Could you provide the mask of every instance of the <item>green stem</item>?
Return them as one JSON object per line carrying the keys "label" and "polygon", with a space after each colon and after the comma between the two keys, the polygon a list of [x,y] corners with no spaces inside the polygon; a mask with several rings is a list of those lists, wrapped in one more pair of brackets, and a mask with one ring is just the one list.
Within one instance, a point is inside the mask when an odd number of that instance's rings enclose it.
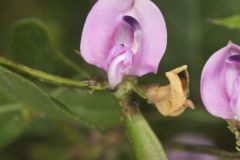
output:
{"label": "green stem", "polygon": [[236,152],[230,152],[214,148],[214,147],[202,145],[198,145],[186,144],[175,142],[170,142],[172,143],[168,143],[167,146],[168,147],[171,149],[174,149],[183,151],[187,151],[197,153],[205,154],[214,156],[219,157],[224,160],[239,160],[240,158],[240,153]]}
{"label": "green stem", "polygon": [[143,90],[137,85],[136,85],[133,87],[133,91],[141,97],[141,98],[146,99],[147,99]]}
{"label": "green stem", "polygon": [[0,105],[0,114],[2,114],[10,112],[20,111],[22,109],[21,104],[17,103],[13,103],[15,104],[10,104]]}
{"label": "green stem", "polygon": [[137,82],[135,78],[127,78],[129,79],[125,79],[123,83],[119,85],[118,89],[115,95],[120,102],[124,120],[124,124],[127,132],[128,137],[133,146],[136,156],[138,160],[167,160],[167,158],[163,148],[160,142],[154,133],[142,114],[141,113],[135,101],[133,92],[135,91]]}
{"label": "green stem", "polygon": [[20,64],[14,62],[10,60],[0,56],[0,65],[4,66],[17,72],[23,74],[30,76],[44,82],[54,85],[64,86],[76,88],[82,88],[94,90],[104,90],[108,89],[108,86],[106,84],[98,83],[94,81],[81,81],[69,79],[54,75],[52,75],[42,71],[30,68],[30,67]]}
{"label": "green stem", "polygon": [[139,113],[131,115],[126,116],[125,121],[127,132],[129,138],[132,143],[138,160],[166,160],[167,158],[163,148],[156,136],[140,112]]}
{"label": "green stem", "polygon": [[160,142],[145,119],[137,107],[126,103],[122,105],[122,106],[124,117],[124,122],[127,132],[128,137],[133,146],[136,156],[138,160],[167,160],[167,157],[162,146]]}

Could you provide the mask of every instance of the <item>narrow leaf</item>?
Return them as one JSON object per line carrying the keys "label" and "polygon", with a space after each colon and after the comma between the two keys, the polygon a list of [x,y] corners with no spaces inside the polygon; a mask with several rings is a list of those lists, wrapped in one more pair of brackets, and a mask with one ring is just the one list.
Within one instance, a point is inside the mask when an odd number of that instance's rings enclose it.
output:
{"label": "narrow leaf", "polygon": [[66,106],[74,113],[78,116],[76,117],[82,118],[87,121],[91,125],[100,128],[104,128],[117,126],[120,122],[120,109],[115,97],[111,94],[104,91],[91,93],[91,92],[85,90],[71,89],[65,88],[61,88],[52,92],[52,96],[57,100]]}
{"label": "narrow leaf", "polygon": [[235,15],[233,16],[220,19],[215,19],[211,20],[212,23],[218,25],[220,25],[226,27],[230,29],[240,29],[240,15]]}

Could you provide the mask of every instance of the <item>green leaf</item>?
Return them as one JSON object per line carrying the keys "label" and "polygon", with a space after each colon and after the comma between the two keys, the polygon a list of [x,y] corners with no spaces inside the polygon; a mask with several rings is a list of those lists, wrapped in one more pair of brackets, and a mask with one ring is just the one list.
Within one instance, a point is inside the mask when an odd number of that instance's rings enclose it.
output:
{"label": "green leaf", "polygon": [[[10,143],[14,141],[17,137],[21,135],[28,125],[28,121],[24,119],[15,111],[14,110],[21,108],[21,104],[17,103],[18,104],[12,104],[1,106],[0,107],[0,149],[1,149]],[[9,108],[15,109],[11,111],[13,112],[5,112],[2,115],[3,111],[2,113],[3,110],[8,111],[5,109],[9,109],[7,110],[10,111]]]}
{"label": "green leaf", "polygon": [[50,41],[49,35],[47,31],[47,27],[40,20],[36,19],[25,19],[16,23],[15,27],[12,34],[12,45],[13,57],[20,63],[33,67],[33,68],[42,69],[46,71],[54,71],[55,66],[57,61],[56,55],[56,51],[53,48]]}
{"label": "green leaf", "polygon": [[6,87],[17,100],[21,103],[22,103],[25,108],[36,111],[47,113],[52,117],[60,118],[61,117],[66,117],[66,112],[68,115],[68,111],[64,109],[66,108],[61,107],[61,108],[53,101],[51,96],[45,92],[40,88],[28,80],[14,73],[3,67],[0,67],[0,84]]}
{"label": "green leaf", "polygon": [[57,118],[82,124],[89,126],[101,128],[111,127],[115,126],[119,124],[120,118],[120,112],[117,101],[113,95],[106,92],[95,92],[92,94],[89,92],[83,90],[79,90],[71,88],[62,88],[58,89],[51,95],[47,93],[37,86],[30,81],[14,73],[3,67],[0,67],[0,84],[6,87],[13,96],[24,105],[24,107],[34,111],[46,113],[51,117]]}
{"label": "green leaf", "polygon": [[104,91],[91,93],[87,91],[77,89],[73,89],[61,88],[52,93],[53,96],[58,100],[65,105],[74,113],[80,118],[84,119],[91,125],[102,128],[110,127],[114,127],[120,123],[120,109],[118,104],[115,98],[112,94],[109,93]]}
{"label": "green leaf", "polygon": [[[16,102],[16,99],[12,93],[6,86],[1,83],[0,82],[0,105],[6,104],[8,103],[12,103]],[[0,81],[1,82],[1,79]]]}
{"label": "green leaf", "polygon": [[212,20],[212,24],[213,23],[217,25],[219,25],[232,29],[240,29],[240,15],[236,15],[229,17],[220,19],[216,19]]}
{"label": "green leaf", "polygon": [[23,19],[16,23],[12,33],[11,42],[11,47],[12,51],[11,55],[13,59],[17,62],[34,68],[53,73],[58,74],[63,74],[71,76],[75,73],[80,73],[84,78],[89,77],[89,73],[84,69],[61,53],[53,44],[51,40],[51,37],[48,31],[47,27],[41,20],[37,19]]}

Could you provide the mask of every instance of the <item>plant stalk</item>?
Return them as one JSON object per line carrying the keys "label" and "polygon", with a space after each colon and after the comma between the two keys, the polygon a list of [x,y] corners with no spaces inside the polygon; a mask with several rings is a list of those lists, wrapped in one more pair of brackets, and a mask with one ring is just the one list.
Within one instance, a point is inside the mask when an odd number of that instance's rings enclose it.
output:
{"label": "plant stalk", "polygon": [[6,58],[0,56],[0,65],[15,71],[21,74],[23,74],[37,79],[46,83],[48,83],[54,85],[70,87],[75,88],[80,88],[94,90],[104,90],[108,89],[108,85],[104,83],[99,83],[95,81],[91,80],[84,81],[74,80],[62,77],[56,75],[52,75],[50,74],[39,70],[33,69],[27,66],[20,64],[14,62]]}
{"label": "plant stalk", "polygon": [[134,95],[134,89],[137,83],[135,79],[128,79],[123,82],[119,87],[116,93],[115,94],[118,99],[119,99],[122,112],[123,116],[123,120],[124,124],[127,134],[129,140],[132,144],[134,149],[137,160],[167,160],[167,157],[163,148],[160,142],[147,122],[144,117],[141,113],[138,107],[138,105]]}
{"label": "plant stalk", "polygon": [[160,142],[149,125],[140,111],[137,107],[129,104],[123,104],[124,123],[127,131],[127,135],[129,139],[133,146],[136,156],[138,160],[167,160],[167,157],[163,148]]}

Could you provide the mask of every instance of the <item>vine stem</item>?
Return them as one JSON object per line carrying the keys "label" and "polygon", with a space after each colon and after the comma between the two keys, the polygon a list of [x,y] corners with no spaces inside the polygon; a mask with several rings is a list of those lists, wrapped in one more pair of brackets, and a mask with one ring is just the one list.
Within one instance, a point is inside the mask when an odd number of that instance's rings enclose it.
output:
{"label": "vine stem", "polygon": [[[167,160],[167,157],[163,148],[160,142],[145,119],[141,113],[137,107],[134,111],[124,113],[124,123],[127,131],[127,135],[129,139],[133,146],[136,156],[138,160]],[[132,106],[127,106],[130,107],[134,107]]]}
{"label": "vine stem", "polygon": [[15,103],[13,104],[9,104],[1,105],[0,110],[0,114],[2,114],[10,112],[20,111],[22,108],[20,103]]}
{"label": "vine stem", "polygon": [[84,81],[74,80],[62,77],[55,75],[50,74],[39,70],[33,69],[27,66],[20,64],[14,62],[6,58],[0,56],[0,65],[15,71],[21,74],[27,75],[49,84],[63,86],[75,88],[81,88],[93,90],[104,90],[108,89],[108,85],[105,83],[99,83],[93,80],[88,80]]}
{"label": "vine stem", "polygon": [[168,148],[173,149],[184,151],[186,152],[187,151],[197,153],[205,154],[214,156],[219,157],[223,160],[239,160],[240,158],[240,153],[238,152],[230,152],[218,149],[210,146],[202,145],[197,145],[187,144],[176,142],[169,142],[171,143],[166,144]]}
{"label": "vine stem", "polygon": [[137,160],[167,160],[167,157],[163,148],[160,142],[147,122],[144,117],[141,113],[139,109],[135,99],[134,98],[133,88],[134,88],[136,82],[135,82],[131,80],[130,81],[126,81],[121,84],[118,89],[116,93],[116,97],[119,99],[122,112],[123,116],[123,120],[124,124],[127,134],[129,140],[132,144],[134,149]]}

